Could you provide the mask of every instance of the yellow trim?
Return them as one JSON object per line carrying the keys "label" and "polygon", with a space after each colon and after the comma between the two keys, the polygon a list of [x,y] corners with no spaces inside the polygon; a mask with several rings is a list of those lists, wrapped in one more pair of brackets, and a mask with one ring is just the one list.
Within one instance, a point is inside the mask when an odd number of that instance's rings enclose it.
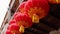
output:
{"label": "yellow trim", "polygon": [[58,0],[55,1],[58,3]]}
{"label": "yellow trim", "polygon": [[21,25],[19,31],[19,32],[24,33],[25,28],[24,30],[24,26]]}
{"label": "yellow trim", "polygon": [[38,17],[35,13],[32,17],[32,22],[35,23],[39,23],[39,15]]}

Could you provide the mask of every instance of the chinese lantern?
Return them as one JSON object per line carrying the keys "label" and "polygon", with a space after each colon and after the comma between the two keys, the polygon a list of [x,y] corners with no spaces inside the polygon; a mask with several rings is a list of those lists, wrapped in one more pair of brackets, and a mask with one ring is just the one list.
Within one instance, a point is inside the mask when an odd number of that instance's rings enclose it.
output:
{"label": "chinese lantern", "polygon": [[28,0],[26,3],[24,8],[25,10],[29,15],[32,19],[32,22],[37,23],[39,22],[39,19],[41,19],[47,15],[49,11],[49,7],[48,2],[47,0]]}
{"label": "chinese lantern", "polygon": [[[7,29],[6,33],[18,34],[21,34],[22,32],[23,31],[19,29],[23,27],[20,27],[15,23],[12,24],[10,24]],[[20,30],[20,31],[19,32],[19,30]]]}
{"label": "chinese lantern", "polygon": [[32,26],[32,20],[27,13],[21,13],[21,12],[17,14],[14,18],[15,19],[17,24],[18,24],[19,27],[20,25],[20,29],[21,31],[24,30],[24,29]]}
{"label": "chinese lantern", "polygon": [[21,13],[21,11],[19,14],[14,17],[14,18],[17,22],[17,23],[20,27],[21,25],[25,27],[26,28],[30,27],[31,25],[32,27],[32,20],[29,16],[29,15],[25,13]]}
{"label": "chinese lantern", "polygon": [[21,13],[21,12],[17,14],[14,18],[15,19],[17,24],[18,24],[19,27],[20,25],[20,31],[25,32],[23,31],[26,27],[27,28],[32,26],[32,20],[29,16],[29,15],[25,13]]}
{"label": "chinese lantern", "polygon": [[50,2],[48,3],[55,4],[60,4],[60,0],[47,0]]}

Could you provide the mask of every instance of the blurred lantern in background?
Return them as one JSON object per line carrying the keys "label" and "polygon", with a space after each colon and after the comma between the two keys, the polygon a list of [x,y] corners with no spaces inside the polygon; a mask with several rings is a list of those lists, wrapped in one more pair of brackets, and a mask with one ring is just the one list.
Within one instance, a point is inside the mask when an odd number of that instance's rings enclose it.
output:
{"label": "blurred lantern in background", "polygon": [[20,27],[15,23],[11,24],[10,24],[7,29],[6,34],[21,34],[23,32],[19,31]]}

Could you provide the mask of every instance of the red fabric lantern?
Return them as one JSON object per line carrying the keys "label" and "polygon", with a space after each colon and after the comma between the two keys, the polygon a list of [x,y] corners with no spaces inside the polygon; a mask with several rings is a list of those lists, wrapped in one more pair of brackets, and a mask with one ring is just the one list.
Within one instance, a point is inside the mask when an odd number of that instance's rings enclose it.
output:
{"label": "red fabric lantern", "polygon": [[[18,34],[21,34],[20,30],[19,32],[20,27],[15,23],[11,24],[10,24],[7,29],[6,33]],[[9,30],[9,31],[8,32],[8,30]]]}
{"label": "red fabric lantern", "polygon": [[32,26],[32,20],[27,13],[22,13],[20,12],[19,14],[14,17],[14,18],[17,22],[17,23],[19,26],[22,25],[27,28],[31,26]]}
{"label": "red fabric lantern", "polygon": [[29,14],[32,19],[33,22],[35,22],[39,20],[40,19],[41,19],[47,15],[49,11],[49,7],[48,2],[47,0],[28,0],[25,5],[25,8],[24,8],[27,13]]}

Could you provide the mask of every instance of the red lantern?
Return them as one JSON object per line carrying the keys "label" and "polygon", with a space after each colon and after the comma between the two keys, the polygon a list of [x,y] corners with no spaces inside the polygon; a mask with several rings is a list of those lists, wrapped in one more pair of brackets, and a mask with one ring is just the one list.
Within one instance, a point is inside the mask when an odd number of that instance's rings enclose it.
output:
{"label": "red lantern", "polygon": [[39,19],[41,19],[47,15],[49,11],[49,7],[48,2],[47,0],[28,0],[25,5],[25,8],[24,8],[27,13],[29,14],[32,19],[32,22],[39,22]]}
{"label": "red lantern", "polygon": [[5,32],[8,33],[17,34],[21,34],[23,32],[19,31],[20,27],[21,26],[19,26],[15,23],[11,24],[10,24],[7,29],[8,30],[10,30]]}
{"label": "red lantern", "polygon": [[26,28],[30,27],[31,25],[32,27],[32,20],[27,13],[22,13],[20,12],[19,14],[14,17],[14,18],[17,22],[17,23],[20,27],[22,25]]}

